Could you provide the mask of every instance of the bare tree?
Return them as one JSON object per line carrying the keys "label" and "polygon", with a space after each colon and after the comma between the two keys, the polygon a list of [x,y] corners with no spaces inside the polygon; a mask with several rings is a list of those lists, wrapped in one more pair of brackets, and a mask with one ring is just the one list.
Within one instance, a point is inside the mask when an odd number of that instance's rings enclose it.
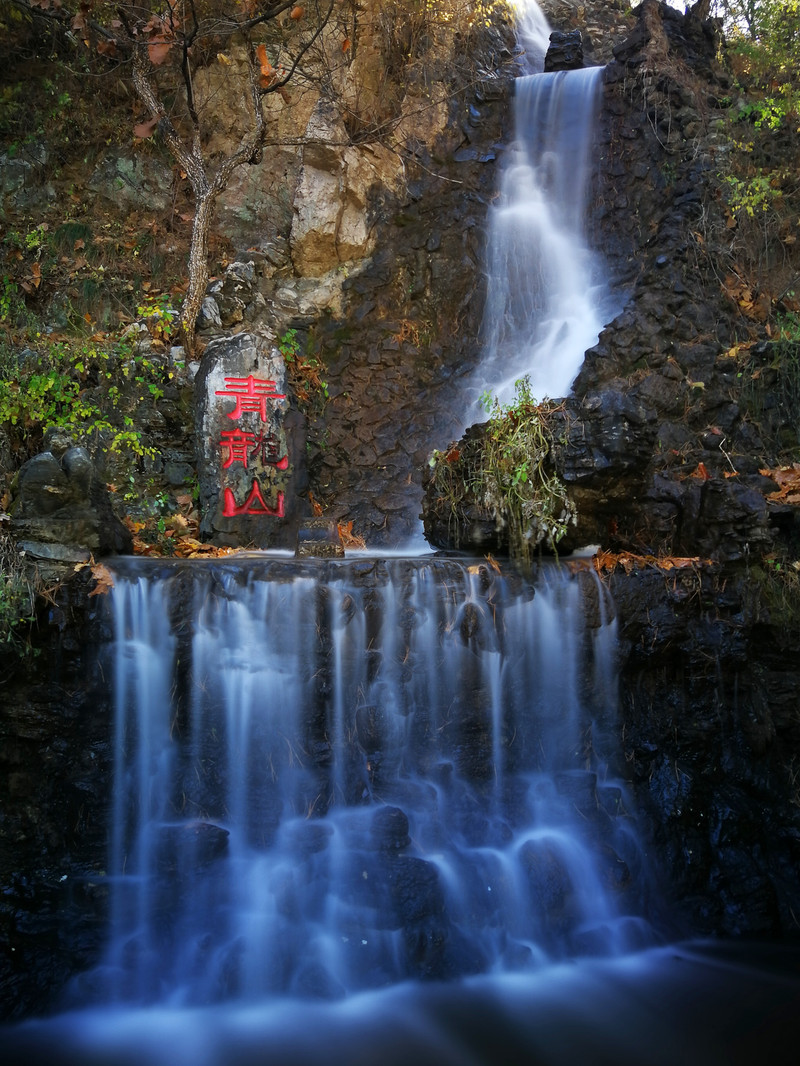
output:
{"label": "bare tree", "polygon": [[[157,6],[150,0],[129,0],[115,5],[104,0],[82,0],[78,10],[69,10],[58,0],[12,0],[31,17],[44,17],[128,74],[136,93],[151,116],[134,129],[139,138],[159,133],[191,185],[195,204],[188,264],[188,285],[181,311],[181,335],[187,354],[194,349],[196,322],[207,286],[209,236],[218,198],[239,166],[260,161],[268,131],[264,105],[267,94],[280,93],[297,74],[338,8],[350,8],[350,0],[198,0],[165,0]],[[238,45],[246,57],[244,121],[238,143],[220,159],[212,159],[207,150],[212,115],[199,102],[196,88],[198,69],[210,59]]]}

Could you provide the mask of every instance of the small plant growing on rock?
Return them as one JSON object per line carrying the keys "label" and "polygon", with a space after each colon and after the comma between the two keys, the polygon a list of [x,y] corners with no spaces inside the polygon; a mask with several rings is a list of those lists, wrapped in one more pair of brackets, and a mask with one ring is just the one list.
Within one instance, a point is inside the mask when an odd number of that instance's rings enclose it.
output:
{"label": "small plant growing on rock", "polygon": [[289,380],[299,403],[307,408],[313,406],[322,407],[328,398],[328,382],[320,375],[324,368],[317,356],[301,354],[301,345],[296,329],[290,328],[278,340],[277,347],[286,364]]}
{"label": "small plant growing on rock", "polygon": [[507,530],[509,555],[528,563],[536,548],[543,544],[554,551],[570,525],[576,521],[576,512],[563,484],[550,468],[549,458],[553,442],[553,414],[560,408],[548,402],[537,403],[531,392],[530,378],[524,377],[516,382],[514,401],[506,405],[485,393],[481,400],[490,417],[481,435],[468,434],[462,441],[443,452],[435,451],[430,461],[433,484],[437,495],[450,501],[454,514],[458,508],[472,506],[495,521],[498,530]]}

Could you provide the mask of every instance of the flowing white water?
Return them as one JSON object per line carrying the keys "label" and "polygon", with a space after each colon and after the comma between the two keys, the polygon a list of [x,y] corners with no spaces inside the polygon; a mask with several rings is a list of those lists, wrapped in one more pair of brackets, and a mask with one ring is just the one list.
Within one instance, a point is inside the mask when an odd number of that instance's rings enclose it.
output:
{"label": "flowing white water", "polygon": [[544,14],[535,0],[511,0],[511,5],[515,12],[517,36],[518,41],[523,53],[520,59],[520,67],[524,73],[535,73],[543,70],[544,60],[549,45],[550,27]]}
{"label": "flowing white water", "polygon": [[[604,591],[585,573],[578,579],[551,578],[534,589],[494,574],[488,566],[424,560],[375,561],[306,567],[270,561],[244,575],[238,566],[195,568],[191,643],[170,630],[175,582],[152,582],[136,569],[118,579],[113,595],[116,622],[117,762],[111,859],[112,925],[105,964],[78,984],[77,997],[110,994],[111,1002],[192,1004],[260,1000],[274,994],[335,996],[408,979],[527,969],[573,954],[614,954],[640,944],[649,934],[640,909],[646,885],[632,877],[642,865],[619,783],[611,780],[601,739],[614,715],[614,682],[596,683],[597,660],[607,659],[615,625],[596,611]],[[583,589],[588,590],[592,625],[587,625]]]}
{"label": "flowing white water", "polygon": [[[498,199],[490,211],[486,264],[487,294],[481,337],[484,355],[470,385],[476,398],[487,392],[506,404],[514,398],[516,380],[528,375],[533,395],[539,399],[567,396],[588,349],[596,343],[602,328],[618,310],[606,280],[602,257],[588,246],[585,222],[593,155],[593,141],[602,76],[601,67],[566,72],[532,73],[515,81],[514,118],[515,137],[502,176]],[[522,4],[520,37],[526,48],[525,69],[540,72],[548,37],[547,25],[536,3]],[[483,418],[483,407],[477,398],[466,413],[464,427]]]}
{"label": "flowing white water", "polygon": [[612,317],[613,302],[603,279],[602,261],[587,245],[584,223],[596,105],[602,71],[598,68],[517,78],[515,100],[516,141],[503,176],[500,197],[490,214],[487,259],[487,297],[482,332],[484,355],[476,377],[476,389],[489,391],[504,403],[513,398],[515,381],[527,373],[531,380],[532,394],[538,398],[566,396],[589,348],[596,342],[604,323]]}

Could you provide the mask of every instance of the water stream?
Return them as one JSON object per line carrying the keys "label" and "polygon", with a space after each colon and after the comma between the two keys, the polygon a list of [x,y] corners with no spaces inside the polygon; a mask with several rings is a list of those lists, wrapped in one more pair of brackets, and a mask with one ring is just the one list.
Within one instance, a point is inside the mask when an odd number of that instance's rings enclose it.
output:
{"label": "water stream", "polygon": [[[472,382],[475,395],[488,393],[506,404],[514,398],[516,380],[528,375],[532,394],[539,399],[567,396],[588,349],[597,342],[602,327],[621,309],[609,287],[602,256],[589,247],[586,232],[586,213],[593,163],[595,126],[602,83],[602,67],[553,73],[528,73],[516,79],[514,99],[514,137],[503,170],[498,198],[490,210],[486,266],[487,295],[482,328],[483,355]],[[537,4],[524,5],[521,38],[526,47],[525,70],[541,71],[547,36]],[[469,408],[464,426],[483,417],[479,399]]]}
{"label": "water stream", "polygon": [[[613,617],[601,585],[588,573],[567,581],[554,572],[535,589],[495,573],[488,564],[405,560],[306,565],[255,560],[226,566],[177,568],[180,578],[151,580],[142,564],[123,565],[113,595],[115,621],[116,771],[111,866],[112,899],[109,947],[101,969],[79,981],[74,994],[81,1003],[97,994],[106,1002],[200,1004],[281,994],[336,997],[413,978],[444,978],[530,969],[576,954],[616,955],[653,939],[642,913],[647,887],[624,786],[608,768],[614,757]],[[191,583],[192,613],[176,622],[187,583]]]}

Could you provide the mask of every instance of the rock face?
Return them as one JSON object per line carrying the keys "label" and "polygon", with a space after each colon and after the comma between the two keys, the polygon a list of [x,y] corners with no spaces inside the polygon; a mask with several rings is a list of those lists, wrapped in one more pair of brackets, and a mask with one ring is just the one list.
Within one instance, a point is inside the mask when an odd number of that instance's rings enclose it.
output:
{"label": "rock face", "polygon": [[69,568],[70,578],[52,591],[52,601],[41,609],[37,643],[25,660],[3,658],[3,713],[0,717],[0,799],[3,815],[0,825],[0,864],[3,887],[0,908],[0,1012],[4,1019],[46,1010],[71,976],[96,959],[106,919],[107,889],[103,883],[111,793],[112,753],[108,727],[113,711],[98,649],[110,635],[104,619],[104,596],[90,596],[95,584],[89,567]]}
{"label": "rock face", "polygon": [[800,816],[794,772],[800,753],[800,676],[795,655],[800,605],[793,585],[788,593],[780,577],[757,568],[713,567],[666,575],[655,570],[613,574],[609,581],[620,628],[622,660],[621,689],[626,766],[666,884],[669,904],[682,932],[699,930],[717,935],[772,935],[795,930],[795,869],[800,856]]}
{"label": "rock face", "polygon": [[306,138],[298,186],[294,200],[294,213],[290,236],[293,263],[299,276],[321,276],[340,264],[363,259],[374,251],[376,234],[369,214],[373,190],[380,189],[383,195],[394,193],[402,186],[402,166],[396,155],[379,143],[362,148],[346,147],[348,136],[343,122],[337,118],[330,105],[321,101],[311,118],[305,134]]}
{"label": "rock face", "polygon": [[56,562],[83,562],[94,556],[131,552],[132,548],[130,533],[114,515],[107,489],[100,480],[88,451],[55,434],[50,434],[50,449],[28,460],[19,471],[12,511],[11,529],[21,549],[31,558]]}

